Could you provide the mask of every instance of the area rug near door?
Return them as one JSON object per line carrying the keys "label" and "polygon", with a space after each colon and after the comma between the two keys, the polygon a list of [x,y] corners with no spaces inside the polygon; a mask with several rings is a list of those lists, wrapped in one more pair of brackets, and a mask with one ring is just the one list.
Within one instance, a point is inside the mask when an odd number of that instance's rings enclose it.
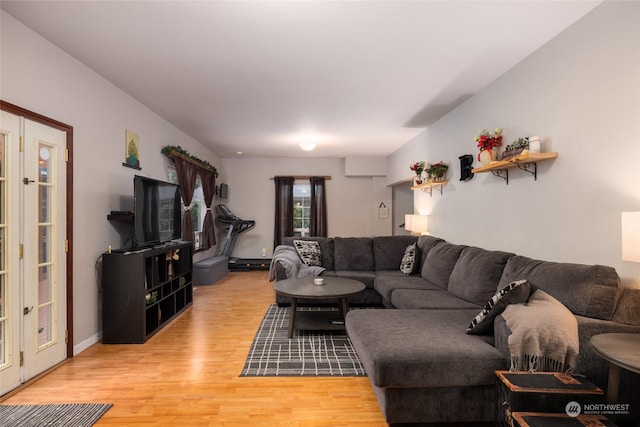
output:
{"label": "area rug near door", "polygon": [[47,404],[45,405],[0,405],[0,426],[5,427],[91,427],[113,404]]}
{"label": "area rug near door", "polygon": [[[294,331],[292,338],[288,339],[289,308],[273,304],[269,308],[262,321],[249,351],[245,365],[240,376],[366,376],[366,373],[356,353],[346,332],[338,331],[327,332],[319,331]],[[329,307],[315,308],[305,308],[300,310],[338,310]]]}

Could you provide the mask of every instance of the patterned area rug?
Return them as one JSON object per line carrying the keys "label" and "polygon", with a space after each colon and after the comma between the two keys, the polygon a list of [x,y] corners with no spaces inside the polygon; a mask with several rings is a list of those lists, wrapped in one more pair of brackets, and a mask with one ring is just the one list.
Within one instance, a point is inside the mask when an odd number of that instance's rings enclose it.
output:
{"label": "patterned area rug", "polygon": [[0,405],[0,426],[5,427],[91,427],[113,404],[48,404],[46,405]]}
{"label": "patterned area rug", "polygon": [[[366,372],[361,364],[348,336],[345,331],[294,331],[292,339],[288,339],[289,308],[273,304],[269,308],[260,326],[251,346],[244,368],[239,376],[366,376]],[[301,308],[298,310],[337,311],[331,308]]]}

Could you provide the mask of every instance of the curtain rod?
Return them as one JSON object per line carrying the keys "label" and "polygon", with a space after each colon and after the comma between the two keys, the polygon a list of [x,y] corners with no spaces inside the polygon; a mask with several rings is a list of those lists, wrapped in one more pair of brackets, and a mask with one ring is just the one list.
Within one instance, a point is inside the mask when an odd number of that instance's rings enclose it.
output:
{"label": "curtain rod", "polygon": [[[295,179],[309,179],[313,177],[314,176],[291,176]],[[320,177],[325,179],[326,180],[331,180],[331,176],[320,176]],[[273,180],[275,178],[282,177],[286,177],[284,176],[276,176],[269,179]]]}

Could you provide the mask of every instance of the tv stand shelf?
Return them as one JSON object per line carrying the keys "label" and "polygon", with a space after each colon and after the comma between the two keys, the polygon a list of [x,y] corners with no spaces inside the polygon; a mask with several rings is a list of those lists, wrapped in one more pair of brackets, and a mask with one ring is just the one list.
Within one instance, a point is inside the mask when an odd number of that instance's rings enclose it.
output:
{"label": "tv stand shelf", "polygon": [[117,212],[119,213],[111,212],[113,213],[107,215],[107,219],[110,220],[128,222],[133,222],[134,220],[134,216],[133,212]]}
{"label": "tv stand shelf", "polygon": [[[102,314],[103,324],[103,344],[127,343],[144,343],[193,303],[192,260],[192,244],[188,242],[173,242],[144,250],[119,251],[103,254],[102,270],[103,306]],[[171,259],[171,254],[177,254],[178,260]]]}

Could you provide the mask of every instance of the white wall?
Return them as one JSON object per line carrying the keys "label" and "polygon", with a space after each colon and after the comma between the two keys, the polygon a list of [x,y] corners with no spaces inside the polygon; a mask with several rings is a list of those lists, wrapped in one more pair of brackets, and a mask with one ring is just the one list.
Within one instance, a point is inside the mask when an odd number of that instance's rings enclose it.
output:
{"label": "white wall", "polygon": [[399,227],[405,223],[405,214],[414,214],[414,202],[413,204],[414,195],[409,183],[405,183],[396,185],[392,186],[393,210],[393,218],[392,235],[408,235],[411,233],[403,228],[405,227]]}
{"label": "white wall", "polygon": [[[1,56],[0,99],[70,125],[74,127],[74,256],[73,263],[74,299],[74,345],[77,352],[97,341],[101,325],[101,306],[98,281],[94,267],[96,261],[109,245],[120,247],[121,238],[116,228],[105,218],[111,210],[130,210],[133,205],[133,174],[138,174],[166,180],[166,159],[160,152],[161,147],[167,145],[180,145],[195,155],[219,166],[219,157],[165,121],[131,97],[5,13],[1,12]],[[125,129],[135,131],[140,137],[141,172],[123,167]]]}
{"label": "white wall", "polygon": [[391,235],[391,215],[387,221],[379,221],[376,216],[376,210],[382,200],[392,210],[391,189],[385,186],[384,178],[362,176],[356,177],[344,177],[344,160],[331,158],[222,158],[222,164],[229,187],[229,197],[226,203],[233,212],[242,219],[252,219],[256,221],[255,228],[239,236],[233,253],[233,257],[246,258],[261,258],[261,248],[268,248],[267,257],[272,253],[273,247],[275,184],[271,178],[278,175],[301,176],[331,176],[331,180],[326,181],[328,220],[328,236],[352,236]]}
{"label": "white wall", "polygon": [[[451,165],[448,183],[442,194],[429,195],[419,191],[414,194],[415,210],[430,215],[430,233],[453,242],[509,251],[544,260],[610,265],[616,268],[625,286],[640,287],[640,264],[621,261],[620,212],[640,211],[640,2],[606,2],[484,89],[389,157],[390,183],[410,175],[408,164],[419,159],[429,162],[444,160]],[[559,158],[538,164],[538,181],[519,169],[511,170],[509,184],[489,174],[478,174],[469,182],[460,182],[459,155],[468,154],[478,155],[473,137],[484,128],[490,129],[504,127],[505,142],[509,143],[521,136],[540,135],[543,139],[543,151],[558,151]]]}

